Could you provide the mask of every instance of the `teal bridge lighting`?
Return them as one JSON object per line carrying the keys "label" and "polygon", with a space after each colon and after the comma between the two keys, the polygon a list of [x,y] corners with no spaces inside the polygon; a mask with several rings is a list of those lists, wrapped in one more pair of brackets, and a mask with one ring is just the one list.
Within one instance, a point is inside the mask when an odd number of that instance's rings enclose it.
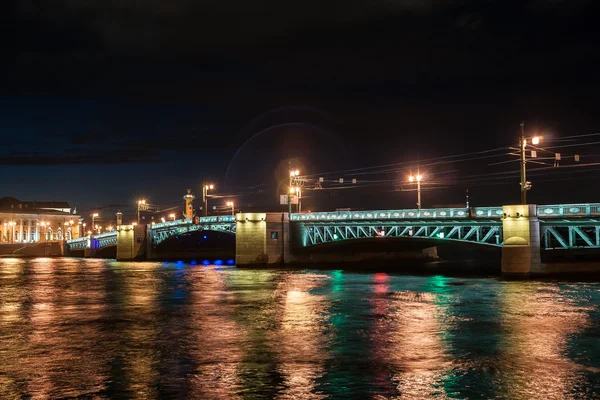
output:
{"label": "teal bridge lighting", "polygon": [[[209,216],[207,217],[199,217],[197,225],[192,219],[184,219],[160,223],[149,225],[150,238],[152,246],[156,246],[170,237],[196,231],[201,231],[208,230],[235,234],[236,228],[235,216]],[[117,232],[107,232],[101,234],[83,237],[66,241],[68,246],[73,250],[85,249],[94,246],[99,249],[104,247],[117,245]]]}
{"label": "teal bridge lighting", "polygon": [[[399,237],[431,240],[472,242],[484,245],[503,246],[502,219],[505,217],[501,207],[478,207],[470,209],[460,208],[354,211],[323,212],[291,214],[291,222],[304,224],[306,236],[302,243],[306,247],[336,241],[362,239],[380,237]],[[600,248],[600,204],[587,204],[537,205],[537,214],[540,221],[540,233],[544,249]]]}
{"label": "teal bridge lighting", "polygon": [[[291,214],[290,223],[301,225],[305,234],[301,244],[305,247],[336,241],[392,237],[438,241],[449,241],[469,242],[491,246],[503,246],[502,221],[505,216],[501,207],[476,207],[471,209],[463,208],[454,208],[354,211],[322,212]],[[583,204],[541,205],[537,206],[537,213],[540,223],[541,246],[546,250],[557,249],[600,248],[600,203]],[[209,216],[199,218],[197,224],[191,218],[148,225],[148,238],[153,248],[170,237],[196,231],[208,230],[236,234],[236,216]],[[117,232],[109,232],[65,241],[71,249],[100,248],[117,245]]]}
{"label": "teal bridge lighting", "polygon": [[236,223],[235,216],[208,216],[199,218],[199,223],[196,225],[192,219],[187,219],[172,221],[151,225],[151,240],[152,246],[156,246],[168,238],[196,231],[214,231],[235,234],[236,230]]}

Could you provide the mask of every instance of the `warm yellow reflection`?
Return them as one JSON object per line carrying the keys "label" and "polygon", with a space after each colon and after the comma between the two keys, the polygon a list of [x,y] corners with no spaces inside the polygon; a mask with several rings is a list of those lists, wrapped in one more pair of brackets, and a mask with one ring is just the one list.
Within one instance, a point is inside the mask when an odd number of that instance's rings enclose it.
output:
{"label": "warm yellow reflection", "polygon": [[500,347],[502,351],[502,361],[501,365],[503,376],[511,378],[503,382],[503,388],[509,398],[549,399],[566,399],[573,398],[570,392],[582,377],[578,373],[582,367],[569,359],[567,352],[567,344],[569,337],[579,332],[589,324],[587,310],[580,307],[563,294],[556,284],[513,282],[506,282],[499,302],[503,316],[502,323],[505,333]]}
{"label": "warm yellow reflection", "polygon": [[446,356],[445,346],[442,341],[444,313],[436,303],[437,294],[409,291],[393,292],[390,299],[381,300],[395,303],[393,308],[378,306],[380,312],[390,316],[389,322],[385,320],[381,321],[382,326],[378,333],[386,339],[380,339],[385,349],[379,351],[378,357],[393,365],[396,372],[392,379],[397,382],[397,391],[402,394],[402,398],[411,399],[444,398],[443,388],[438,387],[445,371],[451,366]]}
{"label": "warm yellow reflection", "polygon": [[118,332],[120,336],[116,340],[124,341],[123,368],[123,380],[128,393],[135,398],[158,398],[157,383],[160,377],[158,370],[160,361],[160,355],[156,348],[156,342],[160,333],[157,317],[160,313],[158,298],[161,288],[160,263],[151,263],[120,263],[115,266],[116,272],[120,274],[120,280],[119,295],[122,295],[119,312],[121,317],[127,322],[126,328]]}
{"label": "warm yellow reflection", "polygon": [[196,398],[234,399],[241,398],[241,375],[240,366],[244,359],[247,336],[246,329],[235,321],[236,310],[235,297],[228,287],[227,274],[211,265],[207,267],[197,267],[187,275],[187,283],[189,287],[190,304],[189,309],[189,354],[196,367],[189,380],[189,388]]}
{"label": "warm yellow reflection", "polygon": [[323,394],[315,393],[316,379],[324,374],[324,364],[328,357],[327,344],[328,338],[326,332],[327,325],[324,318],[328,307],[327,296],[314,294],[310,292],[327,282],[328,277],[324,275],[310,274],[289,274],[279,282],[276,292],[277,302],[281,305],[278,311],[279,329],[273,332],[270,338],[277,358],[278,368],[283,379],[283,388],[278,398],[285,399],[317,399],[324,398]]}
{"label": "warm yellow reflection", "polygon": [[[93,264],[86,264],[86,272],[91,275],[81,274],[82,263],[78,260],[60,259],[36,259],[28,264],[27,286],[31,290],[26,292],[28,307],[21,304],[19,308],[28,310],[23,312],[24,321],[29,324],[27,330],[28,336],[21,341],[22,348],[17,347],[14,357],[18,361],[11,372],[19,375],[27,387],[27,391],[35,399],[65,397],[75,393],[83,393],[91,387],[101,390],[108,377],[107,353],[95,343],[102,335],[99,325],[93,322],[106,316],[105,287],[93,287],[95,269]],[[81,341],[80,337],[86,337],[87,341]],[[79,346],[72,346],[77,342]]]}

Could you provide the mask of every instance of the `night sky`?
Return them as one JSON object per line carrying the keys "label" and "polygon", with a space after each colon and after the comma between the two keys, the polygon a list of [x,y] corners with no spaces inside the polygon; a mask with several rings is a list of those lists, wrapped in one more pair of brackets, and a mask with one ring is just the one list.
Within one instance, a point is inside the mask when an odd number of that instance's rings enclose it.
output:
{"label": "night sky", "polygon": [[[163,206],[179,204],[187,187],[199,194],[203,179],[217,184],[218,192],[236,194],[242,208],[280,209],[277,195],[284,189],[289,159],[305,173],[314,174],[405,162],[420,163],[428,159],[516,145],[521,120],[528,131],[554,138],[600,132],[598,109],[600,59],[597,2],[581,0],[475,1],[378,0],[364,1],[280,1],[114,0],[92,1],[62,0],[2,2],[3,32],[0,97],[0,195],[29,200],[66,200],[83,212],[111,205],[122,208],[143,197]],[[467,187],[475,204],[500,204],[519,201],[518,179],[482,186],[487,177],[467,182],[469,176],[518,169],[517,163],[489,166],[491,162],[512,159],[508,157],[434,167],[439,188],[424,193],[424,206],[461,203]],[[403,172],[364,176],[342,171],[329,175],[374,182],[359,188],[307,192],[307,208],[326,209],[333,207],[414,207],[415,193],[398,191],[398,185],[376,182],[406,178]],[[529,201],[540,203],[599,201],[598,169],[570,169],[534,181]],[[600,151],[591,147],[568,150],[591,154],[585,162],[600,162]]]}

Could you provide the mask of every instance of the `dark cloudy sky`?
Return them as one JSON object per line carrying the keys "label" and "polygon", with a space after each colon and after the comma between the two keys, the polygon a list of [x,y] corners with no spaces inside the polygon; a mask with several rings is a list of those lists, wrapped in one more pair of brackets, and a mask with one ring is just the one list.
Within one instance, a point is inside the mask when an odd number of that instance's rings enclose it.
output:
{"label": "dark cloudy sky", "polygon": [[[64,199],[84,209],[111,204],[129,204],[142,195],[162,204],[178,203],[187,186],[197,191],[205,178],[234,193],[262,191],[260,197],[242,201],[276,205],[277,179],[284,175],[290,157],[307,172],[329,171],[428,158],[513,145],[522,119],[529,128],[561,136],[598,132],[599,45],[598,8],[595,1],[577,0],[446,0],[294,1],[102,0],[25,0],[3,3],[0,111],[0,194],[27,199]],[[578,191],[583,185],[547,184],[531,194],[534,201],[583,201],[596,194],[587,182],[587,191]],[[482,202],[518,200],[518,186],[472,189]],[[460,201],[464,187],[438,191],[439,203]],[[402,193],[390,198],[400,206],[411,206]]]}

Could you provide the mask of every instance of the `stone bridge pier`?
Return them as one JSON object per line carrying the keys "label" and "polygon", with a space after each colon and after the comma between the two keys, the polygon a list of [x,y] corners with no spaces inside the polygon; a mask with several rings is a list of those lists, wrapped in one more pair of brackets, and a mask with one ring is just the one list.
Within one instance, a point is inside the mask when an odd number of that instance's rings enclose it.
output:
{"label": "stone bridge pier", "polygon": [[540,231],[540,223],[537,214],[537,207],[534,205],[512,205],[510,206],[503,206],[502,231],[503,229],[504,243],[502,249],[502,273],[508,275],[519,275],[538,274],[543,272],[541,260]]}
{"label": "stone bridge pier", "polygon": [[116,258],[121,261],[132,260],[137,260],[146,258],[147,247],[148,240],[147,236],[149,231],[146,225],[139,225],[123,225],[117,226],[117,251]]}

